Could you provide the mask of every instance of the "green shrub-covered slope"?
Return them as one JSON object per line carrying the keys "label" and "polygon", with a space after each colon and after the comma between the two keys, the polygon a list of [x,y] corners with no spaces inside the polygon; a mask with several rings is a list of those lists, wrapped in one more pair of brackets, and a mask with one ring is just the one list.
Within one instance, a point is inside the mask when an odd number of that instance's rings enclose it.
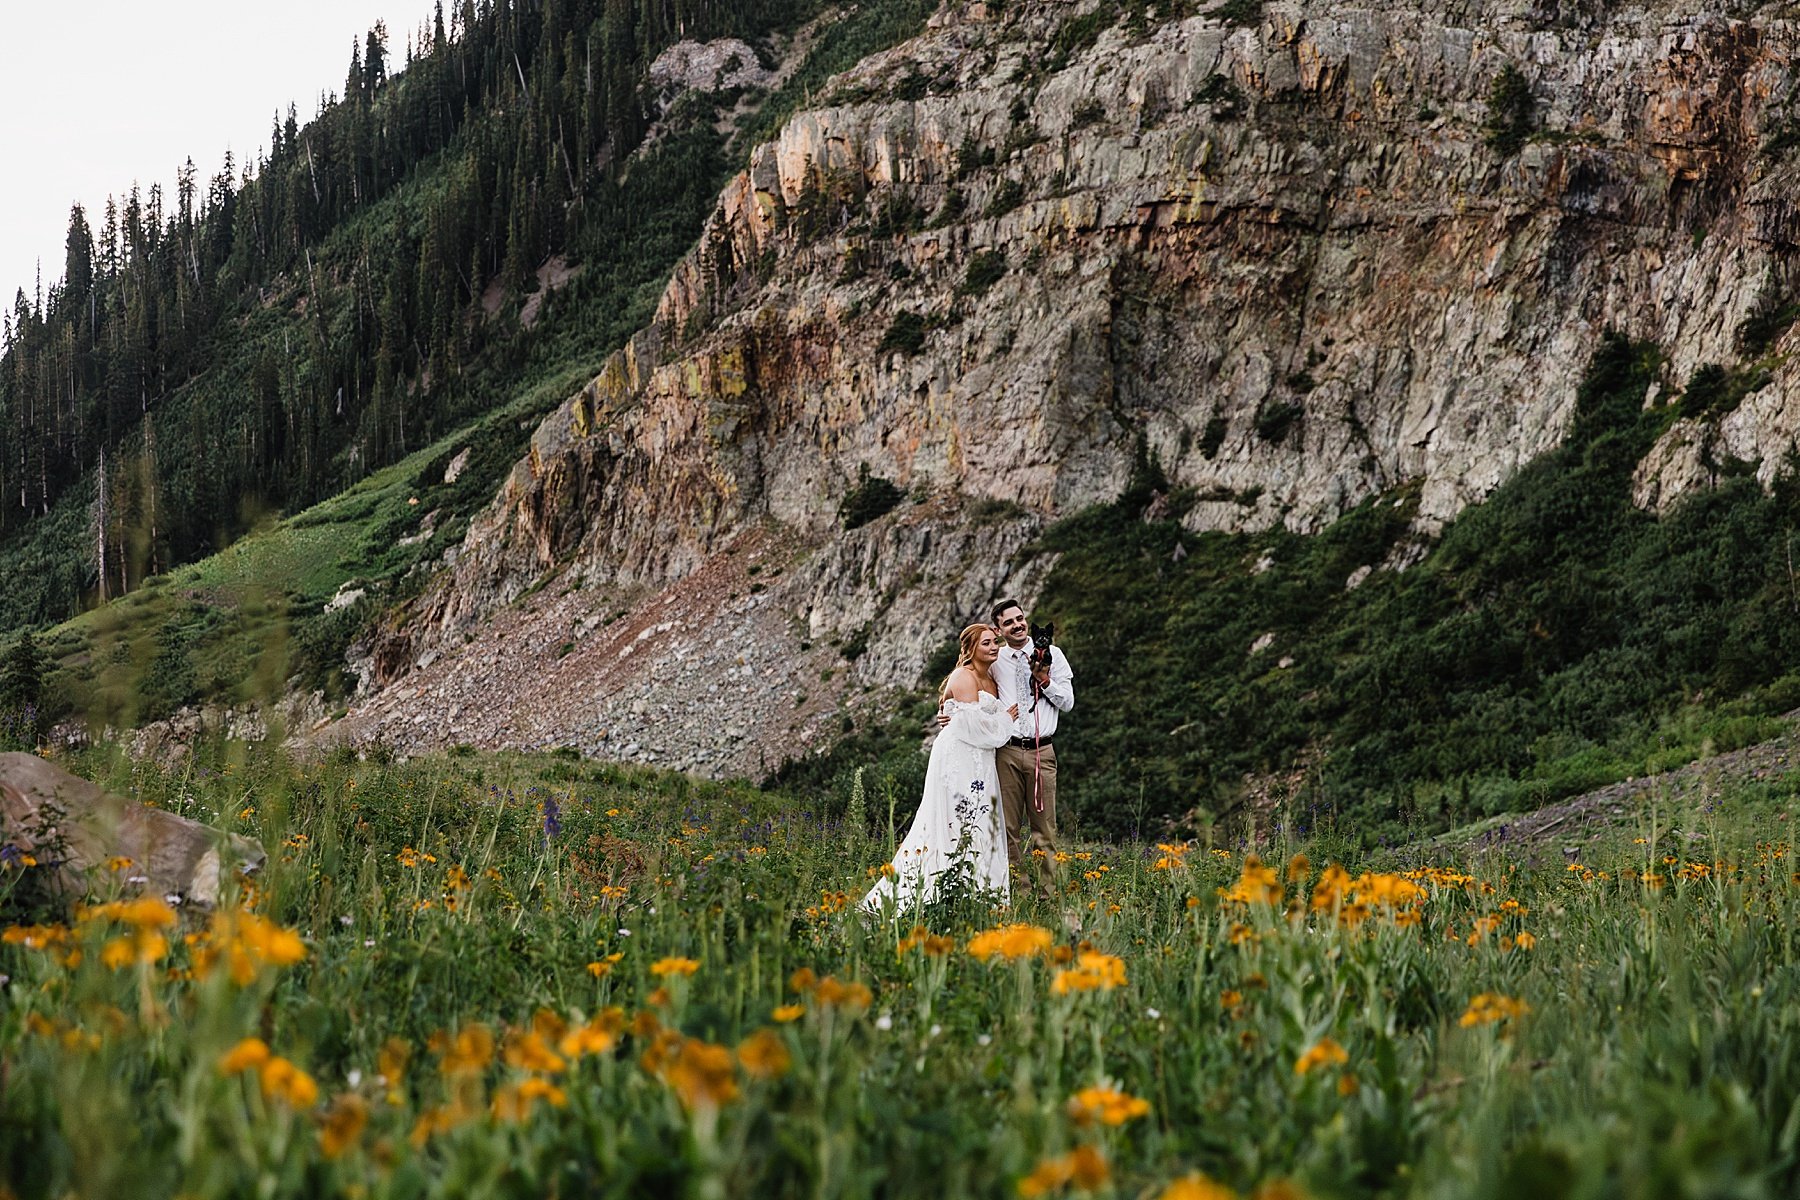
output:
{"label": "green shrub-covered slope", "polygon": [[[1033,616],[1054,622],[1077,673],[1078,706],[1057,739],[1066,822],[1113,835],[1210,824],[1222,816],[1329,829],[1361,842],[1388,840],[1493,813],[1532,808],[1603,784],[1764,739],[1781,726],[1774,716],[1800,704],[1800,589],[1791,568],[1800,489],[1791,472],[1767,493],[1736,464],[1722,463],[1718,486],[1686,499],[1660,520],[1630,504],[1631,471],[1681,407],[1642,407],[1661,362],[1655,347],[1612,337],[1595,356],[1567,440],[1461,516],[1404,571],[1383,565],[1406,555],[1417,497],[1406,488],[1364,503],[1318,535],[1189,533],[1178,520],[1192,497],[1174,490],[1161,520],[1144,519],[1152,494],[1168,487],[1149,461],[1117,503],[1084,512],[1049,529],[1036,548],[1061,555]],[[858,765],[870,795],[908,795],[917,782],[918,710],[786,775],[848,794]],[[1355,588],[1348,581],[1363,566],[1377,568]]]}

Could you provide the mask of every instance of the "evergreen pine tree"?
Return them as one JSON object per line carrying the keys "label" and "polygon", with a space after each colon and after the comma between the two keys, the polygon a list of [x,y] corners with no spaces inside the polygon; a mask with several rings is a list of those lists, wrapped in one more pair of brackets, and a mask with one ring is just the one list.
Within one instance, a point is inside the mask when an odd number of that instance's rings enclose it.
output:
{"label": "evergreen pine tree", "polygon": [[42,653],[30,631],[26,629],[8,654],[0,673],[0,711],[10,710],[15,712],[38,709],[42,701],[44,664]]}

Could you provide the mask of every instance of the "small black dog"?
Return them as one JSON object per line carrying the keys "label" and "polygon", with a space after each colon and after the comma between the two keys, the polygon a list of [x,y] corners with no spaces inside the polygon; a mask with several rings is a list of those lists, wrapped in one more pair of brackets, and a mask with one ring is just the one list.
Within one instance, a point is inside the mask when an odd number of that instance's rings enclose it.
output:
{"label": "small black dog", "polygon": [[1040,668],[1047,678],[1052,659],[1051,650],[1055,627],[1053,623],[1042,626],[1032,624],[1029,631],[1032,648],[1029,658],[1029,665],[1032,673],[1033,703],[1041,697],[1044,687],[1038,683],[1038,675]]}

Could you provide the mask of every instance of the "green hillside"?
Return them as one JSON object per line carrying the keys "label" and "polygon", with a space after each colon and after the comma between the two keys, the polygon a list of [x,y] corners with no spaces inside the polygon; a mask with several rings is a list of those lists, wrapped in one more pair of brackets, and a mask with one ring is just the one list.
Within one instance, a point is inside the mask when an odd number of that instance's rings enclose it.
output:
{"label": "green hillside", "polygon": [[[309,123],[277,119],[266,158],[204,182],[185,170],[176,197],[134,189],[101,216],[72,212],[64,279],[41,297],[18,295],[7,313],[0,359],[0,427],[9,433],[0,464],[0,632],[57,621],[224,547],[272,514],[297,511],[355,484],[542,384],[591,370],[647,320],[670,269],[694,241],[718,191],[749,149],[741,126],[767,132],[827,75],[919,29],[933,4],[891,0],[838,8],[813,0],[466,0],[434,15],[433,35],[402,65],[372,30],[343,84]],[[685,92],[665,113],[644,84],[649,64],[676,39],[745,38],[772,67],[800,25],[816,21],[801,63],[775,94]]]}

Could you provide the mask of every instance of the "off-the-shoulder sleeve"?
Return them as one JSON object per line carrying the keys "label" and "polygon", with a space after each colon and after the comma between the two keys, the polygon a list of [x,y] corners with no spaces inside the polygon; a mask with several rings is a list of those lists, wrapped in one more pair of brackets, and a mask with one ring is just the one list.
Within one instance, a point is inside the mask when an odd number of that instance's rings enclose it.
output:
{"label": "off-the-shoulder sleeve", "polygon": [[1012,734],[1012,719],[993,697],[985,697],[980,704],[957,704],[949,728],[953,736],[959,740],[976,747],[992,749],[1006,744]]}

